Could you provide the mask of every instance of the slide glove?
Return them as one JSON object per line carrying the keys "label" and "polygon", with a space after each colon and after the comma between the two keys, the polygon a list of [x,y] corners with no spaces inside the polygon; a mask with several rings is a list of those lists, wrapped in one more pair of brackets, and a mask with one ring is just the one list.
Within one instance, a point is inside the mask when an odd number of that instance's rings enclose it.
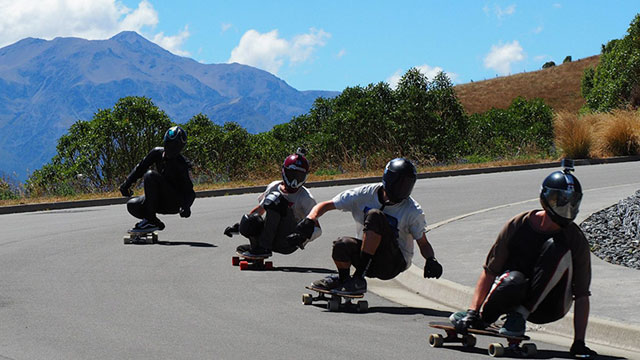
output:
{"label": "slide glove", "polygon": [[272,210],[278,212],[282,217],[286,216],[289,205],[288,200],[278,191],[273,191],[266,195],[263,201],[262,205],[265,210]]}
{"label": "slide glove", "polygon": [[296,246],[300,248],[300,249],[304,249],[304,243],[312,237],[315,227],[315,222],[309,218],[305,218],[298,223],[295,230],[292,234],[288,235],[286,239],[288,243],[292,246]]}
{"label": "slide glove", "polygon": [[235,234],[239,234],[240,223],[236,223],[235,224],[231,226],[227,226],[225,230],[224,231],[224,235],[231,237]]}
{"label": "slide glove", "polygon": [[598,354],[594,351],[588,348],[583,340],[577,340],[573,342],[573,343],[570,349],[570,354],[572,358],[583,359],[595,359]]}
{"label": "slide glove", "polygon": [[424,270],[424,275],[423,273],[424,278],[438,278],[442,275],[443,271],[442,265],[437,261],[435,257],[431,257],[426,260]]}
{"label": "slide glove", "polygon": [[483,322],[480,317],[479,313],[475,310],[469,309],[464,317],[455,324],[455,328],[458,333],[463,334],[467,334],[469,328],[478,329],[484,329],[485,327]]}
{"label": "slide glove", "polygon": [[190,208],[181,208],[179,213],[181,218],[189,218],[191,216],[191,212]]}
{"label": "slide glove", "polygon": [[119,189],[121,193],[124,197],[130,197],[133,195],[133,191],[131,189],[131,184],[126,181],[119,187]]}

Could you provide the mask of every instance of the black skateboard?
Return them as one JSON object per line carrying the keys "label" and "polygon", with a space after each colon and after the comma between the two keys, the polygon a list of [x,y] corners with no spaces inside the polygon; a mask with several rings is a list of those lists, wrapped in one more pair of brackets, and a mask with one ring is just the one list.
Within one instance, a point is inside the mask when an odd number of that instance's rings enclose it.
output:
{"label": "black skateboard", "polygon": [[272,261],[264,261],[270,256],[251,256],[237,251],[237,255],[232,257],[232,266],[239,266],[240,270],[246,270],[250,269],[255,270],[273,270],[273,265]]}
{"label": "black skateboard", "polygon": [[148,232],[137,232],[129,230],[127,235],[124,236],[124,244],[152,244],[158,242],[158,231]]}
{"label": "black skateboard", "polygon": [[522,341],[530,340],[529,336],[511,336],[500,334],[497,328],[488,328],[483,330],[475,329],[468,329],[468,334],[461,334],[457,332],[452,324],[448,322],[430,322],[429,326],[433,328],[444,330],[446,334],[446,338],[440,334],[431,334],[429,337],[429,344],[433,347],[441,347],[446,343],[459,343],[466,347],[474,347],[476,343],[476,339],[474,335],[478,335],[506,339],[508,346],[505,346],[500,343],[491,343],[488,347],[488,354],[492,357],[501,357],[506,355],[520,357],[533,357],[537,352],[536,344],[530,343],[521,344]]}
{"label": "black skateboard", "polygon": [[332,290],[328,290],[311,286],[307,286],[304,288],[317,292],[318,296],[313,297],[313,294],[303,294],[302,301],[304,305],[310,305],[315,301],[323,300],[327,302],[327,309],[332,312],[340,309],[341,308],[354,309],[358,312],[366,312],[368,309],[368,302],[365,300],[361,300],[356,303],[351,302],[354,299],[360,299],[364,297],[364,294],[345,295],[339,294]]}

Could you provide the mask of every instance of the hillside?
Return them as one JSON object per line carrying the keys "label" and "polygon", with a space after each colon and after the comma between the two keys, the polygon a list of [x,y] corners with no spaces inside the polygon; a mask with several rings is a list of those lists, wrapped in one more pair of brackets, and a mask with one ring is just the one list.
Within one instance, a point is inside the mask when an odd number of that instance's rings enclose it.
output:
{"label": "hillside", "polygon": [[274,125],[287,122],[294,116],[307,113],[317,96],[334,97],[339,92],[309,91],[298,91],[270,73],[248,66],[237,64],[202,64],[192,59],[174,55],[134,32],[123,32],[107,40],[88,40],[76,38],[58,38],[48,41],[40,39],[28,38],[0,49],[0,174],[16,174],[19,180],[24,180],[28,172],[38,169],[54,156],[57,139],[77,120],[90,120],[99,109],[110,108],[121,98],[127,96],[147,96],[175,122],[182,123],[199,113],[204,113],[216,123],[221,124],[227,121],[235,121],[252,133],[270,130]]}
{"label": "hillside", "polygon": [[516,96],[522,96],[528,99],[541,98],[556,111],[565,110],[576,113],[585,103],[580,91],[580,86],[583,70],[588,67],[595,67],[599,60],[599,54],[546,69],[487,80],[458,85],[454,87],[457,95],[468,114],[484,112],[492,108],[507,108]]}

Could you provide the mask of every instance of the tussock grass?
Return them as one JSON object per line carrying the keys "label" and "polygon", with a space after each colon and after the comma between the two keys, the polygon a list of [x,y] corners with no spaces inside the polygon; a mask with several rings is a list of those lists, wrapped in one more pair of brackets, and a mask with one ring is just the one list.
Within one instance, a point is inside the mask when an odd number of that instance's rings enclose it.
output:
{"label": "tussock grass", "polygon": [[593,138],[592,131],[594,119],[592,115],[579,117],[576,113],[566,111],[561,111],[555,114],[554,122],[555,142],[557,148],[559,152],[563,153],[566,157],[574,159],[583,159],[589,157],[593,147]]}
{"label": "tussock grass", "polygon": [[638,112],[627,110],[614,110],[614,112],[598,114],[599,118],[595,124],[595,153],[602,156],[617,156],[636,155],[640,154],[640,116]]}

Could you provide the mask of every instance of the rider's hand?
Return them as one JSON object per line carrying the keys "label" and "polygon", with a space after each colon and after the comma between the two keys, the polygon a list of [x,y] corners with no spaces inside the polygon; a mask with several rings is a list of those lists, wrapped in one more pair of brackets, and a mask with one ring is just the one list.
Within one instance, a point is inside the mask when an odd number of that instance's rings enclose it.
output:
{"label": "rider's hand", "polygon": [[597,353],[586,346],[584,340],[575,340],[572,345],[570,349],[570,354],[573,358],[588,359],[593,359],[597,357]]}
{"label": "rider's hand", "polygon": [[183,218],[189,218],[191,216],[191,212],[190,208],[181,208],[180,211],[180,216]]}
{"label": "rider's hand", "polygon": [[457,332],[462,334],[466,334],[469,328],[479,329],[483,329],[484,327],[483,323],[480,317],[478,312],[475,310],[469,309],[464,317],[455,324],[455,328]]}
{"label": "rider's hand", "polygon": [[304,244],[307,239],[302,235],[300,233],[294,232],[287,236],[286,239],[287,243],[291,246],[296,246],[301,249],[304,249]]}
{"label": "rider's hand", "polygon": [[127,182],[125,181],[119,188],[119,189],[121,193],[124,197],[130,197],[133,195],[133,191],[130,189],[131,185]]}
{"label": "rider's hand", "polygon": [[442,275],[443,269],[441,265],[436,259],[435,257],[431,257],[426,260],[423,274],[424,278],[438,278]]}
{"label": "rider's hand", "polygon": [[229,237],[232,237],[235,232],[235,234],[239,233],[239,229],[240,225],[239,223],[235,223],[234,225],[226,227],[225,231],[224,229],[224,234]]}

